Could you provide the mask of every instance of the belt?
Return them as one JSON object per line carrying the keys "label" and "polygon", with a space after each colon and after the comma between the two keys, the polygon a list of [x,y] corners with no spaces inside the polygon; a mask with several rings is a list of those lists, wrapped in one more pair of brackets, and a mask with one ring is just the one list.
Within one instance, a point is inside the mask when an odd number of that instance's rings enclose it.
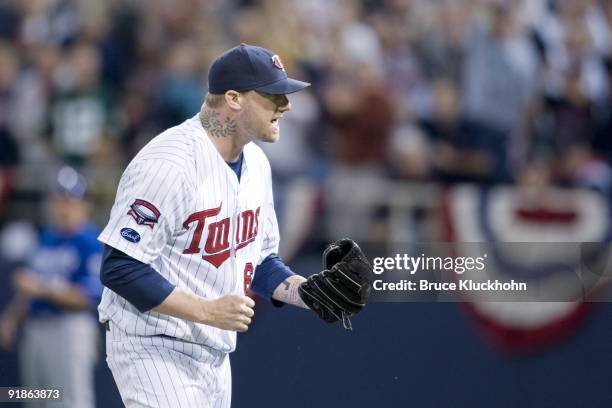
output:
{"label": "belt", "polygon": [[[160,337],[169,338],[167,339],[182,341],[182,340],[175,337],[163,334],[158,334],[150,337]],[[106,331],[110,331],[110,320],[103,322],[103,326],[104,326]]]}

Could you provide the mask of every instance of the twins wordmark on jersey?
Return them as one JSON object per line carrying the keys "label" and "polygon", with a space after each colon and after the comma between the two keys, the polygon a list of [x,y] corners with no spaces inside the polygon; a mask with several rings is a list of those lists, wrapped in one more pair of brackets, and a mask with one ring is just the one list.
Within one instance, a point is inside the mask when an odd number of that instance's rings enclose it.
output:
{"label": "twins wordmark on jersey", "polygon": [[[99,238],[103,242],[152,267],[172,284],[206,298],[217,298],[229,293],[243,294],[250,285],[257,267],[269,254],[278,253],[278,228],[273,203],[270,168],[266,157],[259,147],[252,143],[245,146],[242,171],[240,181],[220,155],[202,127],[198,119],[194,117],[156,137],[140,151],[126,169],[121,179],[109,221]],[[112,320],[115,325],[129,334],[146,335],[163,334],[228,352],[234,350],[236,333],[152,312],[140,312],[123,298],[106,288],[99,309],[101,321]]]}
{"label": "twins wordmark on jersey", "polygon": [[[231,251],[229,239],[229,235],[232,225],[230,216],[219,221],[209,223],[207,237],[202,258],[213,265],[217,268],[225,262],[231,255]],[[252,243],[257,238],[260,212],[260,206],[255,210],[246,210],[236,216],[235,221],[235,250],[238,251]],[[192,254],[201,252],[200,243],[207,219],[217,215],[220,213],[223,203],[218,206],[220,207],[197,212],[190,215],[183,223],[183,228],[188,229],[195,223],[195,229],[189,247],[183,251],[183,254]]]}
{"label": "twins wordmark on jersey", "polygon": [[[209,221],[220,213],[223,203],[218,206],[219,207],[196,212],[188,216],[183,223],[183,228],[188,230],[195,225],[191,242],[182,254],[196,254],[202,251],[201,245],[202,235],[206,229],[207,237],[203,249],[202,259],[212,264],[217,268],[225,262],[231,255],[229,236],[231,228],[235,230],[236,251],[246,247],[256,239],[258,232],[260,206],[255,210],[246,210],[236,216],[235,221],[235,229],[231,224],[231,218],[227,217],[219,221]],[[139,225],[146,225],[152,228],[161,214],[153,204],[141,199],[136,199],[128,212]],[[131,242],[135,242],[141,238],[137,232],[137,238],[133,235],[134,231],[125,227],[122,231],[122,237]],[[153,215],[146,214],[143,208],[148,209]]]}

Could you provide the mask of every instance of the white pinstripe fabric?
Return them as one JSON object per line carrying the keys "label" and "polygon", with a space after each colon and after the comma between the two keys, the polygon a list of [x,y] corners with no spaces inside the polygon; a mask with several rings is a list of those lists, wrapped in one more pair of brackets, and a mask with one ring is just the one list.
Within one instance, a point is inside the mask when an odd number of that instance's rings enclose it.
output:
{"label": "white pinstripe fabric", "polygon": [[124,404],[129,407],[216,408],[228,408],[231,403],[231,373],[228,353],[221,352],[205,346],[161,336],[137,336],[129,335],[114,326],[106,334],[107,350],[107,362],[114,376]]}

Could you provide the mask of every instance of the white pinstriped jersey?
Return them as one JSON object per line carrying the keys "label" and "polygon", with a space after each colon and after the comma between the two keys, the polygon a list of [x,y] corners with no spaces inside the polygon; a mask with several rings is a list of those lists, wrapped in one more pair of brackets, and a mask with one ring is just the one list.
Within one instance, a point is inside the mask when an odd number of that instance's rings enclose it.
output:
{"label": "white pinstriped jersey", "polygon": [[[220,155],[196,116],[156,136],[138,153],[123,173],[108,224],[100,235],[99,240],[152,267],[174,285],[203,297],[213,299],[229,293],[243,294],[252,279],[255,269],[269,254],[278,253],[279,234],[273,203],[270,165],[262,150],[252,142],[245,146],[241,177],[240,181]],[[98,310],[100,322],[110,320],[127,334],[147,336],[161,334],[208,346],[223,352],[230,352],[235,349],[236,333],[150,311],[142,313],[119,295],[105,287]]]}

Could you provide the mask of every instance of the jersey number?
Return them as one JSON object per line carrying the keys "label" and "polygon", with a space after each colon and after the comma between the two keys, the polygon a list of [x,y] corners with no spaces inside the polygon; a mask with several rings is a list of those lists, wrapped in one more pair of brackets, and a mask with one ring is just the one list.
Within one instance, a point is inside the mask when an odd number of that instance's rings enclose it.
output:
{"label": "jersey number", "polygon": [[253,279],[254,272],[254,268],[252,263],[249,262],[245,264],[244,273],[244,289],[245,295],[250,288],[251,288],[251,284]]}

